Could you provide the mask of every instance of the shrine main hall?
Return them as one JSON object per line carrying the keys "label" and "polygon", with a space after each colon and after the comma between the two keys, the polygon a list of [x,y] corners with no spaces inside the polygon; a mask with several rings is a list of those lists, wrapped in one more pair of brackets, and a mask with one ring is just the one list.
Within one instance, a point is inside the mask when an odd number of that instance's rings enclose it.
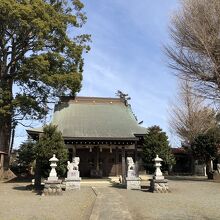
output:
{"label": "shrine main hall", "polygon": [[[125,175],[126,169],[126,157],[132,157],[135,162],[140,161],[144,135],[147,133],[147,129],[141,126],[128,103],[124,98],[76,97],[62,97],[59,103],[55,105],[53,117],[51,124],[59,126],[57,127],[62,133],[66,146],[69,152],[69,160],[72,161],[72,158],[76,156],[80,158],[79,170],[82,177],[103,177]],[[29,135],[36,138],[42,132],[42,128],[28,129],[27,131]]]}

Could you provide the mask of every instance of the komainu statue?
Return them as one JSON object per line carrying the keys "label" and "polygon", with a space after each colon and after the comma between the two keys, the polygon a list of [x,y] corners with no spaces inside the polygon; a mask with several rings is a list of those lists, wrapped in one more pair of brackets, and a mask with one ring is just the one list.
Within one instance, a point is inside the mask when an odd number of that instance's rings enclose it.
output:
{"label": "komainu statue", "polygon": [[73,160],[73,165],[74,163],[73,169],[75,170],[79,170],[79,166],[80,158],[78,157],[74,157]]}
{"label": "komainu statue", "polygon": [[139,179],[138,174],[136,168],[136,167],[132,158],[133,157],[127,157],[127,175],[125,179],[126,187],[128,189],[140,189],[140,177]]}
{"label": "komainu statue", "polygon": [[79,157],[75,157],[74,156],[73,161],[71,164],[69,160],[67,163],[67,167],[68,171],[79,170],[79,166],[80,158]]}
{"label": "komainu statue", "polygon": [[78,157],[74,157],[72,162],[68,161],[67,163],[67,167],[68,171],[67,174],[67,178],[65,178],[66,190],[71,190],[80,189],[80,183],[81,179],[80,177],[79,166],[80,158]]}
{"label": "komainu statue", "polygon": [[135,170],[135,165],[133,160],[132,157],[127,157],[127,167],[128,171],[131,170]]}

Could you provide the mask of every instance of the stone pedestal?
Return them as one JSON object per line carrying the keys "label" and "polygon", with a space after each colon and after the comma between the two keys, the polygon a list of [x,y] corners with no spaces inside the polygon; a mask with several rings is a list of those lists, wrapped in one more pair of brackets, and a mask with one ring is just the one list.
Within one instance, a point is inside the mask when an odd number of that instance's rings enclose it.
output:
{"label": "stone pedestal", "polygon": [[171,191],[169,191],[168,180],[166,179],[157,180],[155,179],[151,179],[150,182],[150,187],[152,192],[161,193],[166,193]]}
{"label": "stone pedestal", "polygon": [[67,192],[69,190],[71,190],[80,189],[80,185],[81,179],[79,176],[79,171],[77,170],[71,170],[73,171],[68,171],[67,176],[67,178],[65,178],[65,183]]}
{"label": "stone pedestal", "polygon": [[140,178],[138,177],[126,177],[126,188],[129,190],[136,189],[140,190],[138,189],[141,189],[140,182]]}
{"label": "stone pedestal", "polygon": [[45,184],[43,192],[43,195],[62,195],[62,191],[61,184],[62,181],[60,180],[50,181],[52,180],[48,180],[44,181]]}
{"label": "stone pedestal", "polygon": [[127,171],[126,184],[126,188],[129,190],[135,189],[137,190],[141,189],[140,182],[140,178],[136,176],[136,172],[134,168],[136,167],[132,167],[132,171],[131,169]]}
{"label": "stone pedestal", "polygon": [[73,190],[80,189],[80,183],[81,179],[80,177],[77,181],[76,179],[74,180],[65,179],[66,190],[68,191],[69,190]]}

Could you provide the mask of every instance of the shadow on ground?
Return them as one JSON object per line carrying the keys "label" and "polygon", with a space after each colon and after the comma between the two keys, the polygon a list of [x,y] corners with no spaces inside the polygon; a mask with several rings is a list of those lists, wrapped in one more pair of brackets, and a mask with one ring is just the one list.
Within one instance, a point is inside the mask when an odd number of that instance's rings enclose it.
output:
{"label": "shadow on ground", "polygon": [[41,189],[36,189],[38,190],[34,189],[34,188],[32,184],[28,184],[30,185],[15,186],[12,188],[13,190],[24,191],[28,191],[34,193],[34,194],[40,196],[38,195],[42,195],[43,186],[42,185]]}
{"label": "shadow on ground", "polygon": [[[126,189],[126,186],[119,183],[111,182],[113,184],[108,187],[111,187],[119,189]],[[137,191],[148,192],[153,192],[150,190],[150,186],[148,186],[144,185],[144,187],[142,184],[141,189],[133,189],[133,191]]]}
{"label": "shadow on ground", "polygon": [[29,186],[16,186],[12,188],[15,190],[26,191],[30,191],[31,189],[26,188]]}
{"label": "shadow on ground", "polygon": [[19,176],[18,176],[14,178],[9,180],[5,180],[4,183],[31,183],[31,182],[34,177],[32,176],[25,177]]}
{"label": "shadow on ground", "polygon": [[176,181],[192,181],[207,182],[211,182],[214,180],[210,179],[206,178],[208,177],[193,176],[166,176],[165,178],[169,180]]}

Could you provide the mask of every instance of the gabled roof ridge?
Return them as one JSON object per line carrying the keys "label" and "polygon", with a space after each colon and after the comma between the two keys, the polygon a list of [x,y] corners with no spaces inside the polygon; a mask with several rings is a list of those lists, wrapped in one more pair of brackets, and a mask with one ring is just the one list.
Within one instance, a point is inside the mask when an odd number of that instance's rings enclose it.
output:
{"label": "gabled roof ridge", "polygon": [[60,100],[58,104],[61,103],[91,103],[121,103],[125,104],[124,100],[123,100],[120,98],[104,97],[92,97],[80,96],[72,97],[66,96],[62,96],[64,97],[60,97]]}
{"label": "gabled roof ridge", "polygon": [[109,99],[122,100],[120,98],[112,97],[104,97],[90,96],[76,96],[76,98],[85,99]]}
{"label": "gabled roof ridge", "polygon": [[81,98],[79,99],[110,99],[121,100],[121,98],[117,97],[105,97],[91,96],[61,96],[59,97],[60,99],[64,98],[65,100],[65,98],[69,99],[74,100],[77,98],[77,99]]}

